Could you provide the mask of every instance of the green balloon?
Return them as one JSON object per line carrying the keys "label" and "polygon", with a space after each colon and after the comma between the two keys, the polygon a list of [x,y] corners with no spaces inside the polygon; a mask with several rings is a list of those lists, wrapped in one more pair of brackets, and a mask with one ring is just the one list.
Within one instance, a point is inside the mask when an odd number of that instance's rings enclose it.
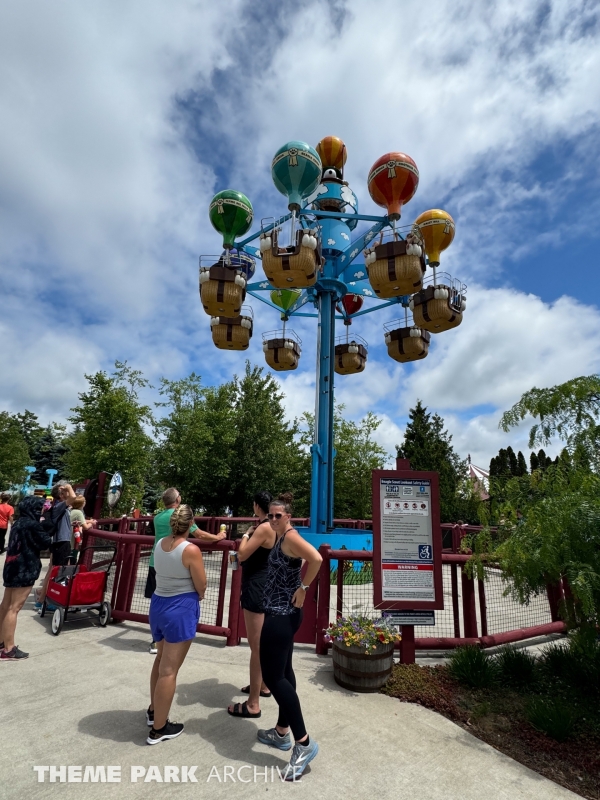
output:
{"label": "green balloon", "polygon": [[209,217],[214,228],[223,235],[223,248],[231,249],[234,245],[235,238],[247,232],[251,226],[253,218],[253,208],[248,198],[243,194],[234,190],[224,190],[214,196],[209,207]]}
{"label": "green balloon", "polygon": [[286,313],[296,301],[302,293],[301,289],[292,289],[279,289],[273,290],[270,294],[271,299],[274,304],[279,307]]}

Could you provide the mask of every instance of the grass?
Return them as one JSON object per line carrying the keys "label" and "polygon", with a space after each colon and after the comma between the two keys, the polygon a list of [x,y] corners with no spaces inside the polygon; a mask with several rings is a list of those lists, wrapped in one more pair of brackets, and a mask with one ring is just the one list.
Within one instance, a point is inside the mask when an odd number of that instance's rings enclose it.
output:
{"label": "grass", "polygon": [[572,707],[560,698],[546,698],[541,697],[532,699],[527,709],[527,718],[533,727],[558,742],[564,742],[572,736],[576,721],[576,716]]}
{"label": "grass", "polygon": [[471,688],[479,689],[491,686],[497,678],[497,668],[492,658],[480,648],[475,646],[460,647],[453,651],[448,668],[450,675],[460,683]]}
{"label": "grass", "polygon": [[535,676],[536,658],[526,650],[520,649],[507,645],[500,650],[494,659],[497,667],[498,679],[504,684],[515,687],[525,687],[533,683]]}

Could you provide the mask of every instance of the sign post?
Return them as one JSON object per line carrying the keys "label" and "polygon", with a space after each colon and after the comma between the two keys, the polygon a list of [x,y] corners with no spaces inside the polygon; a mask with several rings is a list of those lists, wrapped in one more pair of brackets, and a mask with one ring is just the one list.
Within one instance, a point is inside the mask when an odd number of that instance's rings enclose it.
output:
{"label": "sign post", "polygon": [[[402,628],[401,663],[415,663],[414,624],[418,619],[420,624],[435,624],[430,613],[444,608],[442,576],[442,541],[439,508],[439,478],[436,472],[413,471],[407,464],[407,469],[387,470],[374,470],[372,474],[373,502],[373,549],[374,607],[387,614],[392,622],[395,618]],[[409,612],[431,612],[421,621],[423,614],[412,614]]]}

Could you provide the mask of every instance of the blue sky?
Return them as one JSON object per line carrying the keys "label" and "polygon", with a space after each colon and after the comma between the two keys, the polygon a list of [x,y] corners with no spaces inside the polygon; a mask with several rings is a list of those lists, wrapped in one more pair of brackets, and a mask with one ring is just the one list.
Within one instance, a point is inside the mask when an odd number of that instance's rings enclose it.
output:
{"label": "blue sky", "polygon": [[[315,145],[325,134],[339,135],[349,147],[346,174],[364,213],[379,213],[366,191],[366,176],[373,161],[391,149],[409,153],[420,167],[420,187],[402,216],[407,223],[429,207],[445,207],[457,221],[456,237],[443,266],[468,283],[468,307],[461,327],[436,338],[426,361],[404,367],[386,357],[382,326],[395,312],[363,316],[353,328],[371,344],[366,373],[337,379],[337,395],[354,419],[372,410],[384,418],[378,436],[390,453],[401,440],[408,410],[418,398],[444,416],[459,451],[484,467],[501,446],[525,447],[526,427],[508,436],[497,429],[499,415],[532,386],[547,386],[598,370],[600,360],[599,249],[600,4],[596,2],[423,2],[387,0],[310,0],[293,9],[276,1],[231,0],[221,3],[94,0],[56,4],[28,0],[0,5],[0,270],[2,281],[0,407],[13,411],[29,408],[45,420],[64,419],[85,383],[82,375],[126,359],[157,384],[160,377],[179,378],[194,370],[210,385],[243,370],[245,356],[215,350],[197,292],[197,255],[218,252],[220,241],[207,219],[211,195],[223,188],[238,188],[253,200],[256,220],[283,212],[286,204],[269,177],[271,157],[286,140],[301,139]],[[294,325],[305,343],[299,370],[279,376],[290,418],[312,408],[314,398],[315,329],[310,319]],[[262,365],[261,332],[278,326],[277,314],[253,301],[256,322],[249,358]],[[56,380],[39,380],[50,363]]]}

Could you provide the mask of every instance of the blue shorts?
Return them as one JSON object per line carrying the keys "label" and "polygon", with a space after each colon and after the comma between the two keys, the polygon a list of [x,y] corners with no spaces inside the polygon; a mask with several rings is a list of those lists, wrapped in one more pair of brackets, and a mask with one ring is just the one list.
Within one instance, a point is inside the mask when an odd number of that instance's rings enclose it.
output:
{"label": "blue shorts", "polygon": [[200,607],[199,596],[195,591],[182,594],[166,597],[153,594],[151,600],[149,618],[153,641],[158,643],[164,639],[169,643],[176,643],[190,640],[194,638],[200,615]]}

